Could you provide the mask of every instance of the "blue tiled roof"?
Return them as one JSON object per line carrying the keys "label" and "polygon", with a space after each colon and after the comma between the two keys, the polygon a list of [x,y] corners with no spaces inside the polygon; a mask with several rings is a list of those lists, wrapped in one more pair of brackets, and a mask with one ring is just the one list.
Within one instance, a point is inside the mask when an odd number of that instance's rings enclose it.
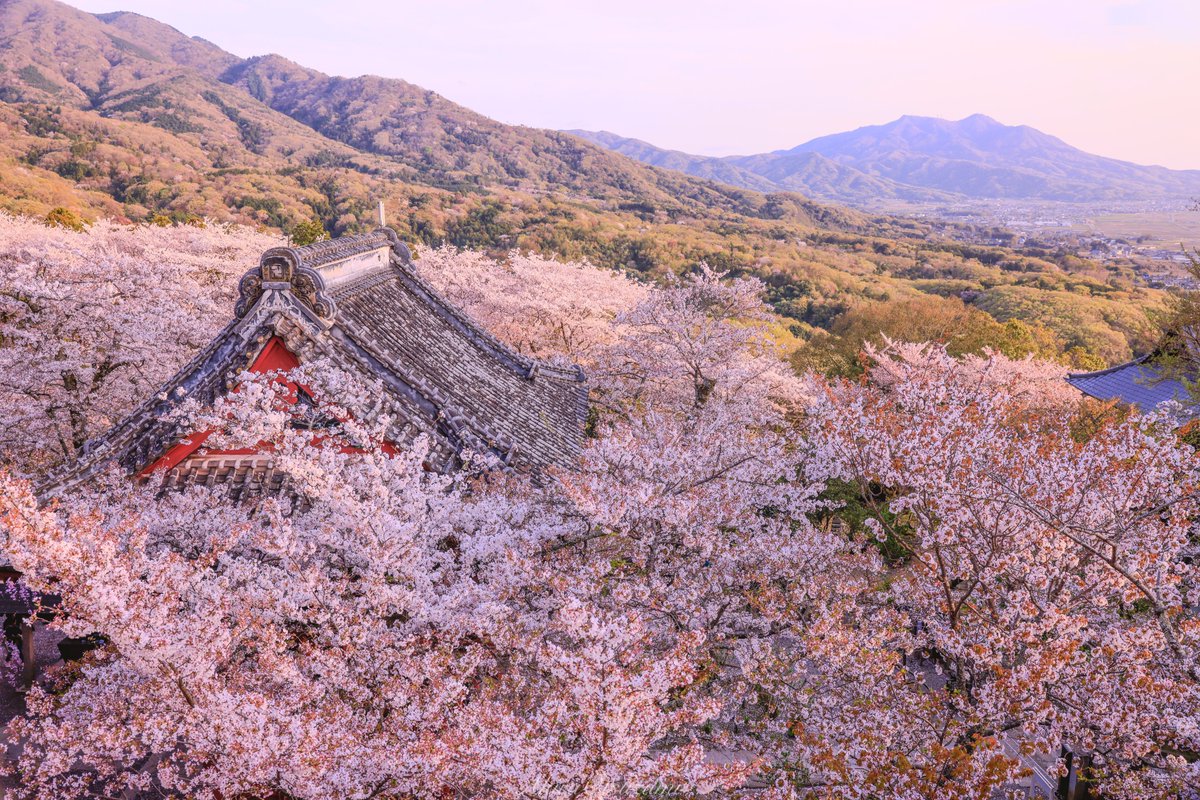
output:
{"label": "blue tiled roof", "polygon": [[1192,404],[1192,399],[1187,388],[1177,379],[1164,377],[1162,371],[1147,361],[1148,355],[1130,362],[1096,372],[1068,374],[1067,381],[1087,395],[1102,400],[1117,400],[1137,406],[1143,411],[1151,411],[1161,403],[1170,400],[1175,400],[1186,406]]}

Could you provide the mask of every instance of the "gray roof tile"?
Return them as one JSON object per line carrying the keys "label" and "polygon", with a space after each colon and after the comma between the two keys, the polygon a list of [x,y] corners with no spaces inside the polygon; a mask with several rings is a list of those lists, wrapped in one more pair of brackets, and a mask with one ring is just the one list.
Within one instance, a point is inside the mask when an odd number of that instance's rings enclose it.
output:
{"label": "gray roof tile", "polygon": [[1152,411],[1163,402],[1174,400],[1186,405],[1193,404],[1188,389],[1180,380],[1166,375],[1163,370],[1151,363],[1147,355],[1136,360],[1100,371],[1068,374],[1067,381],[1087,395],[1102,400],[1115,400],[1136,406],[1144,412]]}

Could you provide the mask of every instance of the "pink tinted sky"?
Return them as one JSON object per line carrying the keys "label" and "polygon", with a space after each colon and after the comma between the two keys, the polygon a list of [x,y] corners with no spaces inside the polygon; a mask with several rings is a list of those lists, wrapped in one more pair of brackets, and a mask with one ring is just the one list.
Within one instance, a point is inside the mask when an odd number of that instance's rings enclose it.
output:
{"label": "pink tinted sky", "polygon": [[640,0],[520,0],[407,2],[403,0],[73,0],[86,11],[132,10],[148,15],[244,56],[275,52],[325,72],[347,75],[370,73],[407,79],[498,120],[542,127],[605,129],[675,149],[716,156],[788,148],[814,137],[913,114],[957,119],[979,111],[1007,123],[1032,125],[1093,153],[1178,168],[1200,168],[1200,0],[776,0]]}

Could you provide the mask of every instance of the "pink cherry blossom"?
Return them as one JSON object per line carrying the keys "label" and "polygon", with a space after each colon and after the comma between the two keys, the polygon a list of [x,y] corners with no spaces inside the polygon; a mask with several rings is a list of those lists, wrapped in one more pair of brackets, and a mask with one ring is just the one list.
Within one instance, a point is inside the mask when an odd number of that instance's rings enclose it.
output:
{"label": "pink cherry blossom", "polygon": [[866,354],[874,366],[859,384],[791,373],[774,341],[760,283],[699,268],[677,282],[653,287],[591,266],[514,253],[501,260],[445,248],[421,253],[418,270],[495,334],[528,354],[583,364],[593,388],[587,447],[575,467],[531,477],[478,459],[453,476],[425,469],[425,442],[396,453],[393,421],[372,400],[380,391],[315,362],[286,377],[313,387],[325,414],[341,423],[320,435],[294,427],[278,376],[243,375],[239,390],[208,408],[185,404],[181,423],[210,435],[205,447],[255,447],[265,468],[288,477],[284,494],[234,505],[216,488],[167,493],[117,473],[40,505],[29,484],[152,391],[228,320],[236,279],[270,241],[248,231],[98,227],[79,235],[0,216],[0,363],[5,473],[0,474],[1,547],[32,588],[63,596],[53,627],[72,637],[102,632],[107,643],[29,693],[29,713],[8,725],[16,796],[46,800],[148,790],[186,798],[488,798],[554,800],[656,796],[799,798],[985,798],[1026,777],[1034,757],[1053,761],[1064,744],[1092,760],[1086,775],[1108,798],[1164,799],[1200,793],[1200,585],[1194,564],[1197,455],[1177,437],[1171,412],[1073,425],[1080,400],[1056,365],[992,354],[955,360],[935,345],[892,343]]}

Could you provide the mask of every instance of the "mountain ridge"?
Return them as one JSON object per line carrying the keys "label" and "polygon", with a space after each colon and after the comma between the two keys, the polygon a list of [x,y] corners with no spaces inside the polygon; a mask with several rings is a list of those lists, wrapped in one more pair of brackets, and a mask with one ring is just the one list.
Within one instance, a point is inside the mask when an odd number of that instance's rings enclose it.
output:
{"label": "mountain ridge", "polygon": [[[1012,324],[1023,337],[1082,366],[1124,360],[1147,343],[1147,312],[1162,305],[1162,294],[1140,285],[1132,264],[1099,264],[1045,248],[1022,252],[979,242],[995,238],[968,225],[877,214],[816,202],[796,192],[736,188],[724,172],[702,179],[640,162],[564,132],[504,125],[412,83],[376,76],[332,77],[275,54],[244,59],[140,14],[91,15],[53,0],[0,0],[0,210],[80,227],[96,217],[154,225],[246,224],[287,233],[315,220],[332,236],[371,230],[377,224],[376,203],[384,200],[389,225],[416,249],[446,245],[501,253],[522,250],[610,267],[643,278],[660,279],[704,266],[733,275],[751,274],[764,280],[764,295],[780,315],[780,346],[818,335],[857,310],[888,310],[894,300],[919,299],[952,315],[966,313],[993,332]],[[884,193],[900,185],[818,154],[792,153],[774,160],[779,169],[815,185],[856,186],[861,193]],[[974,241],[955,240],[961,227]]]}
{"label": "mountain ridge", "polygon": [[[651,203],[674,214],[719,212],[757,215],[767,206],[804,217],[851,219],[851,212],[819,207],[799,195],[778,203],[739,188],[652,169],[560,132],[504,125],[403,80],[374,76],[332,77],[273,54],[244,59],[146,16],[125,11],[93,15],[52,0],[0,0],[0,55],[0,100],[12,109],[23,104],[96,114],[104,119],[152,126],[169,134],[172,157],[200,170],[303,166],[343,164],[363,174],[373,174],[453,192],[484,192],[499,188],[530,193],[560,191],[584,201],[617,205]],[[35,167],[43,162],[29,151],[15,156]],[[63,166],[52,152],[44,164],[55,171]]]}
{"label": "mountain ridge", "polygon": [[[648,163],[664,163],[668,160],[690,174],[720,174],[735,184],[800,192],[820,200],[858,204],[885,198],[917,202],[946,202],[976,200],[1026,200],[1072,202],[1134,201],[1167,198],[1188,198],[1200,192],[1200,170],[1172,170],[1159,166],[1148,166],[1090,154],[1027,125],[1005,125],[983,114],[973,114],[957,121],[908,114],[887,123],[826,135],[787,149],[742,156],[707,157],[666,150],[646,142],[603,131],[574,130],[570,133]],[[813,177],[817,169],[823,170],[824,181]]]}

